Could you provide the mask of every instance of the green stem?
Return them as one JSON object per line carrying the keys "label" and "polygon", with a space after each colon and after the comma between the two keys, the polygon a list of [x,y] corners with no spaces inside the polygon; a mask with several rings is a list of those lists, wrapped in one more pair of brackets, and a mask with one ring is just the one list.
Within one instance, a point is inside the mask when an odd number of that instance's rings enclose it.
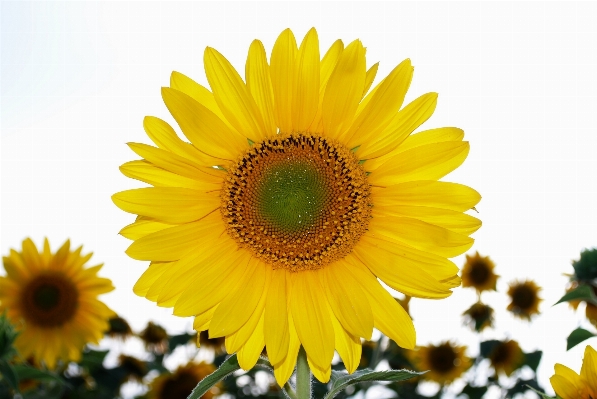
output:
{"label": "green stem", "polygon": [[296,389],[297,399],[311,399],[311,372],[308,363],[306,353],[302,345],[299,351],[297,362],[296,383]]}

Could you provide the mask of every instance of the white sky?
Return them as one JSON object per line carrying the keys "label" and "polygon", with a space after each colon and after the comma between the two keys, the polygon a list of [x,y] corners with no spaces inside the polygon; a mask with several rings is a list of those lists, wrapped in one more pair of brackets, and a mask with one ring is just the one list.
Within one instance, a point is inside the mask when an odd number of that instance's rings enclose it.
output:
{"label": "white sky", "polygon": [[[191,319],[182,319],[133,294],[131,288],[148,264],[129,259],[124,252],[130,242],[116,233],[134,218],[115,208],[109,197],[116,192],[142,185],[119,174],[118,165],[137,158],[124,143],[149,141],[141,128],[144,115],[154,115],[174,123],[162,101],[159,87],[168,85],[170,72],[175,69],[206,85],[202,64],[203,49],[209,45],[221,51],[243,75],[248,46],[255,37],[261,39],[269,53],[279,32],[290,26],[299,41],[311,26],[316,26],[323,49],[339,37],[347,43],[359,37],[367,48],[368,66],[380,60],[379,79],[405,58],[410,58],[416,70],[407,101],[432,90],[440,93],[437,112],[423,127],[457,126],[463,128],[472,147],[465,165],[444,180],[469,184],[484,196],[478,207],[483,224],[473,248],[496,261],[500,293],[482,296],[497,309],[497,329],[484,334],[484,338],[511,337],[520,341],[525,351],[546,350],[539,371],[540,383],[547,387],[556,361],[579,370],[584,344],[566,353],[565,337],[583,321],[565,305],[550,307],[562,296],[571,259],[577,259],[582,248],[596,246],[597,142],[595,126],[597,103],[596,2],[505,2],[313,3],[45,2],[1,2],[1,217],[0,250],[3,255],[29,235],[39,245],[47,235],[54,250],[67,238],[95,254],[92,261],[106,263],[101,275],[111,278],[118,289],[102,298],[140,330],[149,319],[159,321],[173,333],[191,329]],[[461,326],[460,314],[476,300],[472,290],[456,289],[452,297],[443,301],[414,300],[412,306],[419,345],[451,338],[470,346],[470,354],[477,352],[477,337]],[[542,315],[531,325],[515,320],[505,312],[507,282],[530,277],[543,287]],[[461,266],[464,256],[455,260]]]}

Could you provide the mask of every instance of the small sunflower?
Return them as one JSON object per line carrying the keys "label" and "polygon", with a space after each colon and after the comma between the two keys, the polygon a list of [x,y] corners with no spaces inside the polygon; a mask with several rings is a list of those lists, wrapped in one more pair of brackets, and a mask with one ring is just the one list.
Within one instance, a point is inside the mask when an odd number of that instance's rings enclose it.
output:
{"label": "small sunflower", "polygon": [[71,252],[68,239],[56,253],[52,253],[47,239],[45,239],[43,248],[40,252],[30,238],[23,240],[21,253],[11,249],[10,254],[2,259],[7,275],[0,278],[0,313],[6,311],[9,319],[17,325],[21,325],[21,332],[15,342],[15,346],[23,357],[32,357],[36,363],[43,361],[48,368],[54,368],[58,360],[67,361],[78,361],[81,356],[81,351],[87,343],[97,344],[109,326],[108,319],[115,314],[102,302],[97,299],[98,295],[109,292],[114,289],[110,280],[96,276],[102,265],[84,268],[93,254],[81,255],[82,246]]}
{"label": "small sunflower", "polygon": [[[185,365],[179,366],[174,373],[169,373],[161,374],[152,381],[150,389],[147,395],[148,399],[186,399],[201,380],[212,373],[216,370],[215,366],[209,363],[203,362],[190,362]],[[217,384],[201,397],[204,399],[211,399],[220,392],[219,388],[221,384]]]}
{"label": "small sunflower", "polygon": [[533,281],[528,280],[521,282],[514,282],[509,285],[508,295],[509,295],[511,301],[507,308],[507,310],[511,312],[516,316],[522,319],[530,320],[532,316],[539,313],[539,305],[542,300],[538,295],[541,288],[536,285]]}
{"label": "small sunflower", "polygon": [[203,347],[211,349],[216,353],[224,352],[225,345],[225,337],[210,338],[207,329],[198,333],[197,340],[198,347]]}
{"label": "small sunflower", "polygon": [[130,326],[127,321],[123,318],[119,316],[115,316],[108,320],[109,324],[109,329],[105,334],[111,338],[125,340],[132,335],[132,330]]}
{"label": "small sunflower", "polygon": [[149,321],[146,327],[142,332],[138,334],[139,338],[143,341],[147,349],[159,353],[163,353],[167,350],[168,344],[168,335],[165,329],[161,326],[150,321]]}
{"label": "small sunflower", "polygon": [[444,384],[449,383],[458,378],[471,366],[471,359],[465,355],[466,346],[458,346],[448,341],[436,345],[430,345],[418,348],[418,350],[409,352],[409,356],[418,369],[422,371],[429,371],[421,376],[424,379]]}
{"label": "small sunflower", "polygon": [[139,382],[141,382],[143,378],[149,371],[145,362],[132,356],[121,354],[118,359],[119,366],[125,371],[125,380],[133,380]]}
{"label": "small sunflower", "polygon": [[466,262],[462,270],[462,287],[472,287],[476,289],[478,293],[491,290],[496,290],[496,284],[499,276],[494,273],[495,263],[487,256],[482,256],[477,252],[472,256],[466,255]]}
{"label": "small sunflower", "polygon": [[469,325],[472,329],[478,332],[482,331],[486,328],[493,326],[494,316],[494,310],[490,306],[480,302],[477,302],[464,312],[463,315],[465,319],[465,324]]}
{"label": "small sunflower", "polygon": [[520,368],[524,360],[524,354],[518,343],[512,339],[507,341],[502,341],[495,345],[488,357],[497,375],[498,373],[502,372],[509,376],[517,369]]}
{"label": "small sunflower", "polygon": [[204,51],[204,67],[212,91],[178,72],[172,73],[170,86],[162,89],[163,100],[189,142],[183,141],[166,121],[150,116],[143,121],[146,132],[158,147],[135,143],[128,144],[142,159],[121,165],[122,174],[154,186],[120,192],[111,197],[117,206],[140,217],[120,233],[134,242],[126,252],[134,259],[152,261],[133,291],[165,307],[174,307],[174,315],[195,317],[194,328],[198,331],[209,330],[210,337],[225,337],[228,353],[236,352],[242,369],[252,369],[265,345],[278,383],[283,386],[293,372],[300,346],[305,348],[312,373],[322,382],[328,382],[335,348],[351,373],[358,367],[361,350],[361,338],[370,339],[374,326],[405,348],[415,347],[415,331],[410,317],[377,280],[409,296],[440,299],[451,295],[451,289],[459,285],[458,267],[448,259],[467,251],[474,242],[469,236],[480,227],[481,221],[465,213],[481,200],[477,191],[459,184],[438,181],[463,163],[470,149],[462,130],[450,127],[429,130],[410,135],[434,113],[438,94],[430,92],[402,107],[414,70],[408,58],[370,91],[379,65],[366,69],[365,49],[358,39],[346,46],[338,39],[321,59],[317,31],[311,28],[299,47],[291,30],[285,29],[275,43],[268,63],[263,44],[256,39],[249,48],[244,81],[227,59],[212,47]]}
{"label": "small sunflower", "polygon": [[590,346],[586,346],[584,354],[583,363],[581,368],[580,375],[569,368],[561,364],[555,364],[555,373],[550,379],[551,384],[558,397],[565,399],[592,399],[597,398],[597,352]]}

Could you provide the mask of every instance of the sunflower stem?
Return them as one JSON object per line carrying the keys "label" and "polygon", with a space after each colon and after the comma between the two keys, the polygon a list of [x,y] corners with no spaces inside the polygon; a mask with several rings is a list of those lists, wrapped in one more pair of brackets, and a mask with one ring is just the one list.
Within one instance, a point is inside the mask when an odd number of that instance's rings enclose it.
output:
{"label": "sunflower stem", "polygon": [[302,345],[299,351],[297,362],[296,383],[296,393],[297,399],[311,399],[311,372],[308,363],[306,353]]}

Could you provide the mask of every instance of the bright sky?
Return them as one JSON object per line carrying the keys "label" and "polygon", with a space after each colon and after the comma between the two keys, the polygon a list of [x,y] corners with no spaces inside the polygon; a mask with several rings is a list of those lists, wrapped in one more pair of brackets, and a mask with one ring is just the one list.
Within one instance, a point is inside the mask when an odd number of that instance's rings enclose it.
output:
{"label": "bright sky", "polygon": [[[422,128],[456,126],[464,129],[472,151],[463,166],[443,180],[468,184],[482,194],[478,217],[484,222],[472,250],[491,257],[497,264],[499,294],[483,295],[483,299],[497,309],[497,329],[484,333],[483,338],[511,337],[519,341],[525,351],[546,350],[539,371],[540,383],[546,387],[556,361],[579,370],[585,344],[566,353],[565,337],[579,325],[588,326],[565,305],[551,306],[563,294],[571,259],[577,259],[581,249],[597,245],[596,179],[597,37],[595,30],[597,2],[508,2],[310,3],[40,2],[1,2],[1,219],[0,252],[6,254],[28,236],[40,245],[46,235],[55,250],[66,238],[94,253],[93,262],[106,264],[101,275],[113,279],[117,290],[102,298],[140,330],[148,320],[158,321],[174,333],[191,329],[192,320],[173,317],[170,311],[132,294],[132,286],[148,264],[129,259],[124,252],[130,242],[116,233],[135,218],[117,209],[109,198],[115,192],[142,185],[119,174],[118,165],[137,158],[124,143],[149,141],[142,129],[143,116],[154,115],[174,123],[160,97],[160,86],[167,86],[173,69],[207,85],[201,60],[206,45],[220,50],[243,75],[248,46],[255,37],[261,39],[269,53],[280,31],[290,26],[299,41],[311,26],[316,27],[324,50],[339,37],[347,43],[359,37],[367,48],[368,66],[380,60],[378,80],[405,58],[410,58],[416,70],[407,101],[432,90],[440,94],[436,113]],[[462,326],[460,314],[476,300],[472,290],[458,288],[447,301],[413,300],[412,307],[419,345],[449,339],[468,345],[473,356],[477,350],[477,337]],[[531,278],[543,287],[542,315],[531,324],[514,320],[505,310],[508,281]],[[455,263],[463,265],[463,255]]]}

